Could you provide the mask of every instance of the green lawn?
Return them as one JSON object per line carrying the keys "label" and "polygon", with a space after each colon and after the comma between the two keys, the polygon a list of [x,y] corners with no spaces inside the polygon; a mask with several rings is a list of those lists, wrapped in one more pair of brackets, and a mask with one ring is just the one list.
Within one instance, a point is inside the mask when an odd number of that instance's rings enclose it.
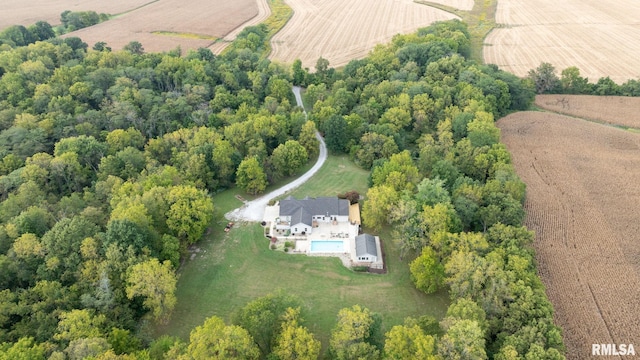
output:
{"label": "green lawn", "polygon": [[292,195],[298,198],[302,198],[306,196],[316,197],[321,196],[336,196],[341,193],[352,190],[356,190],[362,195],[366,194],[369,172],[355,165],[346,155],[340,156],[330,155],[320,170],[308,181],[285,196]]}
{"label": "green lawn", "polygon": [[[444,315],[449,302],[446,291],[428,296],[415,289],[411,282],[407,262],[400,262],[397,250],[382,232],[389,273],[384,275],[356,273],[344,267],[337,258],[323,258],[288,254],[270,250],[268,241],[262,234],[262,227],[256,224],[238,224],[228,233],[223,233],[224,213],[240,205],[233,191],[229,190],[215,195],[216,216],[210,232],[198,245],[201,250],[193,261],[188,259],[180,271],[177,292],[178,303],[168,324],[155,326],[153,335],[157,337],[166,334],[188,339],[190,331],[212,315],[220,316],[229,322],[232,314],[254,298],[278,291],[296,295],[303,303],[303,315],[310,330],[327,346],[330,332],[335,324],[336,315],[341,308],[359,304],[381,314],[385,328],[402,323],[405,317],[427,314],[440,318]],[[365,193],[368,172],[358,168],[345,157],[331,156],[317,175],[296,191],[295,195],[332,195],[354,189]]]}

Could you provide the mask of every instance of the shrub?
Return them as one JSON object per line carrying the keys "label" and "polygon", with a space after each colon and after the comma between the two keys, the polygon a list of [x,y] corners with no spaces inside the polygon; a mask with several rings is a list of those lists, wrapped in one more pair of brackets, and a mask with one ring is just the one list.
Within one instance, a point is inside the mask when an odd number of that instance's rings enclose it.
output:
{"label": "shrub", "polygon": [[273,244],[269,247],[273,250],[276,250],[277,246],[274,244]]}
{"label": "shrub", "polygon": [[351,268],[353,269],[352,270],[356,272],[368,272],[369,267],[367,266],[355,266]]}
{"label": "shrub", "polygon": [[288,252],[289,250],[288,246],[287,248],[286,246],[284,249],[284,252]]}
{"label": "shrub", "polygon": [[290,241],[286,241],[285,244],[285,248],[290,248],[294,247],[294,243]]}

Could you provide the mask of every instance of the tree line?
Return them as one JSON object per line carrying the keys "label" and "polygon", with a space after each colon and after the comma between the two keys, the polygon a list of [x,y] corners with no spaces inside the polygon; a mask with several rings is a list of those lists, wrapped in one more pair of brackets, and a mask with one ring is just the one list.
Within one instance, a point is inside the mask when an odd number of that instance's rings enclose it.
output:
{"label": "tree line", "polygon": [[636,79],[631,79],[621,84],[617,84],[609,77],[601,77],[595,83],[589,82],[589,79],[581,76],[579,68],[573,66],[562,70],[559,77],[555,68],[551,63],[541,63],[537,68],[530,70],[527,77],[535,86],[537,94],[564,94],[587,95],[618,96],[640,96],[640,81]]}

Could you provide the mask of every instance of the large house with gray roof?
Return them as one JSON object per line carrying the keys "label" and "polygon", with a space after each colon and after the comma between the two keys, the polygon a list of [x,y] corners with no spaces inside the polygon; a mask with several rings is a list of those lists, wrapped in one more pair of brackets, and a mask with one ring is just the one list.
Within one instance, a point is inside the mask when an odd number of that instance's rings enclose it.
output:
{"label": "large house with gray roof", "polygon": [[291,196],[279,202],[279,216],[276,220],[276,231],[283,232],[289,231],[291,235],[308,235],[313,233],[313,229],[318,227],[319,223],[330,223],[335,225],[341,223],[354,223],[350,220],[349,213],[350,205],[349,200],[332,197],[323,197],[313,198],[307,197],[299,200]]}

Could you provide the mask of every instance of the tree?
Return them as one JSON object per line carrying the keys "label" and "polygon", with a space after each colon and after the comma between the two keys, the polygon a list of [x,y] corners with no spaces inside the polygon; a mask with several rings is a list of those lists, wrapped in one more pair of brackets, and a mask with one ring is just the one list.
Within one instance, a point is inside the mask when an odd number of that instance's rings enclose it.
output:
{"label": "tree", "polygon": [[236,174],[236,185],[248,193],[253,195],[261,193],[266,189],[267,183],[267,178],[256,157],[255,156],[246,158],[239,164]]}
{"label": "tree", "polygon": [[132,41],[123,47],[123,50],[130,52],[132,54],[137,55],[141,55],[144,53],[144,49],[142,44],[140,42],[136,41]]}
{"label": "tree", "polygon": [[457,360],[480,360],[487,359],[487,355],[485,349],[485,341],[482,330],[476,321],[470,320],[460,320],[452,324],[439,342],[438,347],[438,354],[446,359]]}
{"label": "tree", "polygon": [[433,337],[424,333],[424,331],[417,325],[398,325],[393,327],[390,331],[385,334],[386,338],[384,349],[385,359],[405,360],[406,359],[429,360],[436,360],[435,349],[435,341]]}
{"label": "tree", "polygon": [[311,159],[318,155],[319,149],[319,141],[316,136],[317,131],[315,125],[314,121],[307,121],[302,127],[298,138],[298,142],[306,149],[308,154]]}
{"label": "tree", "polygon": [[352,308],[342,308],[338,314],[338,321],[331,335],[329,349],[332,358],[340,360],[355,359],[377,359],[379,355],[379,350],[374,344],[379,330],[380,320],[366,308],[363,308],[355,304]]}
{"label": "tree", "polygon": [[420,177],[418,169],[413,162],[409,151],[405,150],[405,151],[392,155],[389,160],[385,162],[380,166],[374,167],[371,176],[372,182],[374,186],[381,185],[388,185],[392,187],[397,191],[408,190],[413,190],[415,186],[418,182]]}
{"label": "tree", "polygon": [[306,85],[305,78],[306,80],[306,73],[304,69],[302,67],[302,63],[300,59],[296,59],[293,63],[291,68],[293,81],[293,85],[299,86],[303,86]]}
{"label": "tree", "polygon": [[153,258],[144,262],[132,266],[128,271],[126,291],[127,298],[132,299],[138,295],[144,298],[143,303],[151,312],[152,317],[157,320],[166,320],[169,314],[173,309],[176,303],[175,293],[177,280],[173,271],[172,265],[170,261],[166,261],[161,264],[157,259]]}
{"label": "tree", "polygon": [[477,112],[474,120],[468,123],[467,126],[468,137],[473,147],[479,147],[487,145],[490,146],[499,142],[500,138],[500,129],[496,127],[493,120],[493,116],[489,113],[483,112]]}
{"label": "tree", "polygon": [[587,78],[580,76],[580,71],[577,67],[573,66],[562,70],[561,75],[560,82],[562,89],[563,93],[572,94],[587,94],[591,92],[590,85]]}
{"label": "tree", "polygon": [[6,343],[0,344],[0,360],[44,360],[45,356],[46,348],[45,344],[37,344],[32,337],[24,337],[13,343]]}
{"label": "tree", "polygon": [[187,360],[214,359],[218,360],[235,359],[258,359],[260,353],[258,348],[254,343],[250,335],[245,329],[234,325],[226,326],[222,319],[214,316],[205,320],[204,324],[195,328],[190,335],[190,341],[185,354],[179,357],[179,360]]}
{"label": "tree", "polygon": [[106,321],[106,317],[102,314],[98,315],[94,315],[91,311],[84,309],[80,310],[77,309],[62,313],[59,317],[60,321],[57,328],[57,332],[53,338],[65,344],[77,339],[101,337],[104,331],[103,326]]}
{"label": "tree", "polygon": [[167,195],[167,200],[171,204],[167,213],[167,226],[177,237],[186,240],[186,244],[191,244],[200,239],[209,225],[213,217],[214,207],[213,203],[206,191],[198,189],[192,186],[174,186]]}
{"label": "tree", "polygon": [[334,114],[327,119],[323,124],[324,135],[327,148],[331,151],[339,154],[344,152],[348,141],[347,123],[342,115]]}
{"label": "tree", "polygon": [[393,138],[389,136],[376,133],[369,133],[364,134],[360,140],[360,144],[356,152],[356,161],[362,166],[367,169],[371,168],[375,160],[382,158],[388,158],[393,154],[398,153],[398,147]]}
{"label": "tree", "polygon": [[369,189],[367,193],[366,200],[363,207],[362,213],[362,217],[365,225],[374,229],[378,229],[385,224],[390,222],[389,215],[392,209],[397,203],[399,199],[398,193],[390,186],[386,185],[376,186]]}
{"label": "tree", "polygon": [[55,32],[52,27],[48,22],[44,21],[38,21],[33,25],[29,26],[28,30],[32,33],[33,36],[36,41],[44,41],[52,38],[56,36]]}
{"label": "tree", "polygon": [[544,62],[535,69],[530,70],[528,74],[528,78],[534,82],[536,90],[536,93],[540,94],[545,93],[549,93],[557,91],[560,81],[555,73],[555,68],[549,63],[544,63]]}
{"label": "tree", "polygon": [[283,328],[283,323],[286,320],[287,308],[297,308],[297,300],[291,296],[280,294],[270,294],[263,297],[253,300],[243,307],[235,316],[233,322],[238,325],[247,330],[264,356],[268,355],[271,351],[276,338],[278,337]]}
{"label": "tree", "polygon": [[287,142],[278,146],[273,152],[271,157],[271,161],[274,167],[274,170],[285,176],[289,176],[294,174],[308,161],[308,155],[306,150],[297,140],[288,140]]}
{"label": "tree", "polygon": [[472,320],[477,322],[485,335],[487,331],[489,324],[486,318],[486,313],[477,303],[470,299],[466,298],[458,298],[448,307],[446,316],[441,323],[443,328],[447,330],[456,322],[460,320]]}
{"label": "tree", "polygon": [[139,131],[132,127],[125,130],[123,129],[116,129],[108,133],[106,137],[106,142],[109,154],[115,154],[119,151],[123,150],[128,147],[132,147],[140,150],[144,146],[145,140],[144,136]]}
{"label": "tree", "polygon": [[109,350],[111,347],[105,338],[99,337],[94,337],[90,338],[81,338],[73,340],[65,350],[65,352],[70,360],[80,360],[95,357]]}
{"label": "tree", "polygon": [[305,327],[299,325],[300,309],[288,308],[283,316],[282,330],[276,339],[273,354],[277,356],[280,360],[314,360],[318,358],[321,345]]}
{"label": "tree", "polygon": [[416,287],[428,294],[435,292],[443,285],[445,276],[444,267],[440,262],[434,250],[430,247],[425,247],[422,251],[421,255],[411,262],[410,267],[411,277]]}

